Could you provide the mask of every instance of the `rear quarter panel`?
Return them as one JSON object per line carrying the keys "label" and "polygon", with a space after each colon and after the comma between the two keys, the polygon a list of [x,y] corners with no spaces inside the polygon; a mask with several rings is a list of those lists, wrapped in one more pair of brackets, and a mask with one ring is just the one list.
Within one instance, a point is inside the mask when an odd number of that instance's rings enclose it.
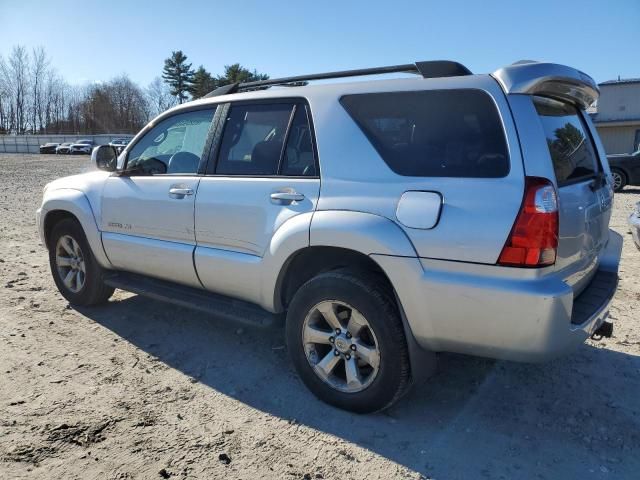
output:
{"label": "rear quarter panel", "polygon": [[495,263],[511,230],[522,199],[524,180],[522,159],[516,131],[505,96],[496,81],[488,75],[439,79],[409,79],[405,82],[394,81],[392,91],[414,91],[430,89],[453,89],[462,88],[481,89],[492,97],[501,115],[510,155],[510,172],[505,178],[479,178],[411,177],[398,175],[389,168],[363,133],[339,102],[340,96],[353,93],[366,93],[391,90],[382,82],[370,82],[363,84],[343,85],[338,95],[328,89],[309,98],[315,125],[322,177],[321,192],[317,210],[347,210],[371,213],[396,221],[397,202],[405,191],[420,190],[439,192],[443,198],[443,206],[439,222],[436,227],[428,230],[400,226],[411,241],[420,257],[435,258],[484,263]]}

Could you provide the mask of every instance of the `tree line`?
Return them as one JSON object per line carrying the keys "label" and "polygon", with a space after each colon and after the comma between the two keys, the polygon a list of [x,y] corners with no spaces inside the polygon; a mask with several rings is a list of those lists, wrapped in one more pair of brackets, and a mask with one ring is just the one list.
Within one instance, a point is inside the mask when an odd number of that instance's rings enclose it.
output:
{"label": "tree line", "polygon": [[53,67],[45,49],[41,47],[30,50],[17,44],[5,58],[0,55],[0,134],[61,134],[134,133],[141,129],[150,119],[174,105],[202,97],[216,88],[231,83],[267,79],[267,75],[252,71],[237,64],[225,66],[223,75],[215,75],[206,70],[201,64],[195,71],[183,51],[175,51],[166,59],[162,75],[157,77],[146,87],[139,86],[125,74],[115,77],[108,81],[81,86],[69,84],[59,72]]}

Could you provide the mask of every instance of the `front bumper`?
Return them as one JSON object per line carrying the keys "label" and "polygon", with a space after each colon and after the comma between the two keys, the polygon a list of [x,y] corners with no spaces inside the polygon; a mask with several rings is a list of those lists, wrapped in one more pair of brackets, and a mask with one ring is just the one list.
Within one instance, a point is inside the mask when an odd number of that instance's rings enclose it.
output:
{"label": "front bumper", "polygon": [[640,213],[634,212],[628,218],[628,224],[629,224],[633,239],[637,247],[640,249]]}
{"label": "front bumper", "polygon": [[531,362],[545,361],[569,352],[585,341],[607,318],[617,282],[617,274],[622,245],[622,237],[611,230],[607,247],[600,255],[598,268],[589,286],[576,299],[571,288],[558,273],[441,261],[417,261],[411,258],[372,255],[389,277],[396,290],[414,337],[422,347],[434,351],[446,351],[502,359]]}

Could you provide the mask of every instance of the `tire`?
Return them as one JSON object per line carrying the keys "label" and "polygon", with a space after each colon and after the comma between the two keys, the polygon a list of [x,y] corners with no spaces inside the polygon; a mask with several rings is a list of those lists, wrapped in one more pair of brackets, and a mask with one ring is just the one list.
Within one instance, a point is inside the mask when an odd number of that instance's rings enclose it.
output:
{"label": "tire", "polygon": [[[338,270],[321,274],[306,282],[295,294],[288,309],[286,323],[286,337],[288,349],[294,366],[305,385],[321,400],[336,407],[358,413],[368,413],[382,410],[389,407],[405,393],[410,385],[410,369],[408,348],[399,311],[388,289],[372,273]],[[341,332],[338,336],[335,329],[329,330],[327,310],[337,314],[332,319],[342,325]],[[347,382],[349,369],[357,381]],[[326,365],[336,365],[327,376]],[[319,338],[322,343],[307,342],[311,338]],[[304,335],[307,331],[313,332],[319,337]],[[325,335],[333,337],[326,344]],[[352,326],[351,318],[355,319]]]}
{"label": "tire", "polygon": [[616,168],[612,168],[611,171],[613,181],[614,191],[618,192],[622,191],[627,184],[628,180],[625,172]]}
{"label": "tire", "polygon": [[67,218],[60,221],[53,227],[49,242],[49,260],[51,272],[57,287],[64,298],[74,305],[83,306],[90,306],[106,302],[113,295],[114,289],[103,282],[104,269],[99,266],[92,252],[82,228],[78,221],[74,219]]}

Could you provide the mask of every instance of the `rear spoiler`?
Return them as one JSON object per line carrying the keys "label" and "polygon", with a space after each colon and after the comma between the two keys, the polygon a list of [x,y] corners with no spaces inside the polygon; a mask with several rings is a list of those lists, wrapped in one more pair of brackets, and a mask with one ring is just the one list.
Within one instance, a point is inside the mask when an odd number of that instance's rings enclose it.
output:
{"label": "rear spoiler", "polygon": [[547,96],[574,104],[583,109],[588,107],[599,97],[599,90],[594,80],[588,75],[576,69],[558,64],[530,61],[521,61],[495,71],[492,75],[500,84],[506,94],[523,94]]}

